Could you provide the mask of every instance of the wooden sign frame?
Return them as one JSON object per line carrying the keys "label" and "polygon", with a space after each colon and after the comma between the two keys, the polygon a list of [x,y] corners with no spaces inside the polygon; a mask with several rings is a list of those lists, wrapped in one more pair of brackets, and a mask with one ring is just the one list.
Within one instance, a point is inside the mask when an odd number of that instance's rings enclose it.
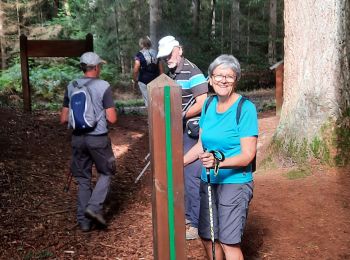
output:
{"label": "wooden sign frame", "polygon": [[31,91],[29,77],[29,72],[28,57],[77,57],[81,56],[84,52],[93,51],[93,38],[92,34],[87,34],[85,40],[28,40],[26,36],[22,34],[20,37],[20,55],[21,63],[22,85],[24,111],[29,112],[31,111]]}

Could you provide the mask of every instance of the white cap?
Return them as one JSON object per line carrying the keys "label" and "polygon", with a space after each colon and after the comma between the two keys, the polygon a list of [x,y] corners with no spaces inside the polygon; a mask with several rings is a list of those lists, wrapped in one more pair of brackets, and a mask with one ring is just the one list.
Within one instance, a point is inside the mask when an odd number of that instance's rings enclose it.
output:
{"label": "white cap", "polygon": [[174,47],[179,46],[180,46],[179,42],[172,36],[166,36],[161,39],[160,38],[158,45],[159,43],[157,58],[165,57],[169,55],[172,51]]}
{"label": "white cap", "polygon": [[102,63],[104,64],[107,62],[103,60],[95,53],[93,52],[85,52],[80,58],[80,63],[84,63],[88,66],[95,66]]}

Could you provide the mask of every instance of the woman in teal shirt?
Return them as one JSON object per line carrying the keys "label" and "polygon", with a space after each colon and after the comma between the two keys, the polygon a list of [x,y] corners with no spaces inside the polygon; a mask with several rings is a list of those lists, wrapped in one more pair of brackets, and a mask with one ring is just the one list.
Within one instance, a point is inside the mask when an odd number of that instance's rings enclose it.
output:
{"label": "woman in teal shirt", "polygon": [[[200,195],[201,199],[198,231],[209,257],[212,257],[212,245],[210,231],[210,224],[208,200],[208,182],[206,168],[210,169],[210,181],[212,192],[213,215],[216,259],[240,259],[244,259],[240,246],[241,241],[248,211],[248,206],[253,195],[252,161],[255,157],[258,133],[258,124],[256,108],[253,103],[248,100],[243,102],[239,118],[236,123],[236,117],[239,102],[243,97],[234,91],[241,76],[240,64],[237,59],[231,55],[220,55],[210,65],[208,71],[210,83],[213,87],[216,95],[209,104],[204,103],[200,124],[200,137],[198,142],[184,157],[184,165],[189,164],[199,158],[202,162],[203,166],[201,180]],[[220,163],[214,156],[215,152],[223,154],[225,159]],[[216,164],[218,169],[214,170]]]}

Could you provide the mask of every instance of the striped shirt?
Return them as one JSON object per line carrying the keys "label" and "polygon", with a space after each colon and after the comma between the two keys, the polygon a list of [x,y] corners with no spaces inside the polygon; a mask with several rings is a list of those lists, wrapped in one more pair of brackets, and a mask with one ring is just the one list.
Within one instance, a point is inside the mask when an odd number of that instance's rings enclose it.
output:
{"label": "striped shirt", "polygon": [[182,108],[189,102],[192,97],[196,97],[200,95],[204,94],[208,92],[208,84],[206,79],[200,69],[196,65],[192,63],[188,60],[183,57],[176,69],[173,73],[169,72],[169,76],[179,84],[182,88]]}

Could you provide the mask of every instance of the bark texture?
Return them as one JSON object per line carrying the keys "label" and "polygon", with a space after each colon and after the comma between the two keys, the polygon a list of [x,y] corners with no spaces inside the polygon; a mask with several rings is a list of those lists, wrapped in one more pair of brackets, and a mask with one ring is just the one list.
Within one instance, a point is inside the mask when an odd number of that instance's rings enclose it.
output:
{"label": "bark texture", "polygon": [[284,17],[285,21],[284,72],[284,102],[281,113],[281,120],[275,136],[285,144],[292,142],[309,144],[316,138],[322,140],[322,133],[325,127],[333,130],[337,120],[349,111],[349,102],[350,98],[349,89],[350,72],[349,67],[349,0],[319,0],[316,5],[314,0],[285,0],[285,10]]}
{"label": "bark texture", "polygon": [[160,13],[160,0],[150,0],[149,4],[150,10],[150,35],[151,41],[153,46],[157,46],[158,40],[159,28],[160,18],[161,20]]}

